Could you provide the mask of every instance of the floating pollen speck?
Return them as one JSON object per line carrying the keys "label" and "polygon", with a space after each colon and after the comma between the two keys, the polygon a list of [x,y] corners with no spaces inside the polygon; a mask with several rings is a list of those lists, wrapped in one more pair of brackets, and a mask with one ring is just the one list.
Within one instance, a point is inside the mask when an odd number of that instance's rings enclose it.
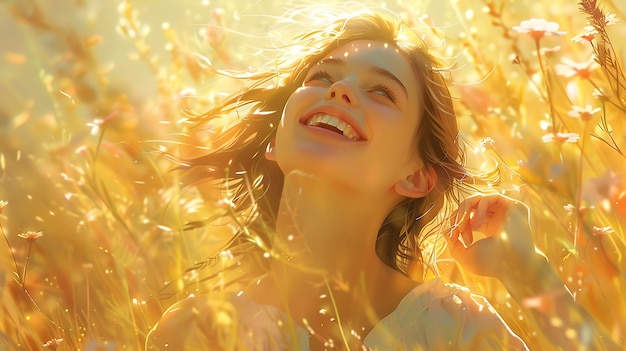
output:
{"label": "floating pollen speck", "polygon": [[158,228],[164,231],[168,232],[172,232],[173,230],[171,228],[164,225],[159,225],[161,224],[157,225],[157,229]]}
{"label": "floating pollen speck", "polygon": [[85,45],[89,47],[91,47],[99,44],[103,41],[103,37],[100,35],[92,35],[85,40]]}
{"label": "floating pollen speck", "polygon": [[6,53],[5,56],[5,61],[12,64],[16,65],[20,65],[26,63],[27,59],[25,55],[20,54],[16,53]]}

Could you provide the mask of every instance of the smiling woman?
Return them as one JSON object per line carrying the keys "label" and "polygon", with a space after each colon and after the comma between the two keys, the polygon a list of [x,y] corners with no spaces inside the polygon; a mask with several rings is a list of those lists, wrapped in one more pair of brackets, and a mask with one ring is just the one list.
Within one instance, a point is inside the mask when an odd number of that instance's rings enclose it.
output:
{"label": "smiling woman", "polygon": [[[219,293],[187,298],[168,310],[148,338],[148,349],[170,350],[211,349],[264,350],[383,349],[525,350],[526,346],[483,297],[470,293],[467,289],[435,279],[423,281],[412,272],[427,266],[420,245],[433,233],[425,228],[444,231],[454,256],[470,271],[499,278],[518,300],[541,294],[557,294],[554,303],[568,313],[559,320],[575,333],[596,325],[575,303],[542,256],[535,253],[528,224],[526,207],[507,197],[497,195],[468,197],[448,218],[444,210],[447,203],[456,202],[463,180],[472,178],[464,168],[452,100],[444,79],[445,65],[430,53],[426,44],[402,22],[388,14],[367,12],[338,16],[333,22],[296,39],[303,52],[288,52],[275,70],[248,77],[253,83],[199,118],[200,124],[245,109],[250,111],[212,141],[216,147],[207,155],[184,162],[187,171],[209,167],[213,178],[220,180],[231,193],[235,218],[242,228],[226,249],[235,256],[227,270],[245,272],[231,293],[223,294],[223,281],[218,282]],[[548,338],[568,348],[571,337],[546,328]],[[281,82],[276,86],[264,85],[273,78]],[[474,241],[474,231],[486,237]],[[598,330],[599,343],[608,342]]]}

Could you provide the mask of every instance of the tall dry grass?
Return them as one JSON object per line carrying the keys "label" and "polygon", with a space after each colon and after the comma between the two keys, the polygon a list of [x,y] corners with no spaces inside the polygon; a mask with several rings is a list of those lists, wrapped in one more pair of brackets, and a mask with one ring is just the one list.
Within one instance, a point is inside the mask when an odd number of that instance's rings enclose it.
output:
{"label": "tall dry grass", "polygon": [[[219,216],[224,210],[220,192],[207,185],[183,187],[164,154],[190,153],[197,145],[191,145],[185,116],[205,110],[221,94],[238,86],[215,75],[215,68],[237,69],[264,62],[272,53],[258,50],[260,41],[284,40],[263,36],[276,16],[292,5],[287,1],[264,1],[243,5],[228,1],[115,1],[76,0],[38,1],[9,0],[0,3],[0,61],[0,225],[5,241],[0,242],[0,350],[142,350],[146,334],[169,304],[201,288],[209,270],[202,267],[234,232],[227,222],[213,222],[207,227],[185,230],[185,223]],[[526,202],[532,209],[537,247],[545,253],[575,296],[617,340],[623,343],[626,324],[625,236],[626,212],[626,80],[623,69],[626,6],[620,1],[525,1],[471,0],[429,3],[406,1],[389,5],[413,24],[429,20],[448,35],[442,54],[456,57],[458,70],[452,75],[462,133],[476,143],[475,158],[499,164],[503,178],[494,187]],[[464,274],[445,254],[436,261],[442,275],[487,296],[511,325],[535,349],[546,350],[550,347],[537,331],[531,317],[522,312],[497,282]],[[540,17],[561,27],[544,27],[544,37],[533,31],[525,34],[523,21]],[[622,19],[613,25],[611,13]],[[424,10],[432,14],[430,18],[421,17]]]}

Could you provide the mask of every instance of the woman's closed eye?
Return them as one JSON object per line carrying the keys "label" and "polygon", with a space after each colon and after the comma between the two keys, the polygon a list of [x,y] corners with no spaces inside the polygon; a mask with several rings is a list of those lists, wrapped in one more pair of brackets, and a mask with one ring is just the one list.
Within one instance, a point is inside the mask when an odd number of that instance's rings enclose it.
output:
{"label": "woman's closed eye", "polygon": [[372,93],[381,95],[385,97],[391,101],[391,102],[395,102],[396,101],[396,97],[394,92],[391,88],[386,85],[382,84],[378,83],[380,84],[375,84],[369,91]]}
{"label": "woman's closed eye", "polygon": [[306,79],[305,83],[309,83],[313,81],[320,81],[329,83],[333,83],[334,81],[333,77],[326,71],[324,70],[318,70],[313,73]]}

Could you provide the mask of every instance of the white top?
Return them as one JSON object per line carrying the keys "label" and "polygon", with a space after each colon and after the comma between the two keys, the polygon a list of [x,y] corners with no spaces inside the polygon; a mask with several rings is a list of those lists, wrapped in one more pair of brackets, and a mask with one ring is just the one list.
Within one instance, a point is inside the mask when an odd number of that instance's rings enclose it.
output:
{"label": "white top", "polygon": [[454,284],[445,283],[439,279],[434,279],[416,287],[402,300],[394,311],[378,323],[365,338],[365,344],[373,350],[388,350],[392,344],[394,349],[411,350],[528,350],[523,341],[513,333],[485,298],[471,293],[467,288]]}
{"label": "white top", "polygon": [[[364,343],[373,350],[528,350],[523,341],[513,333],[484,297],[473,294],[466,288],[434,279],[417,286],[405,296],[394,311],[380,321],[364,339]],[[270,350],[308,351],[310,336],[306,329],[296,324],[283,312],[272,306],[262,305],[243,295],[233,296],[225,301],[206,300],[199,304],[196,297],[182,301],[169,309],[155,329],[160,329],[167,332],[171,329],[177,332],[176,345],[183,341],[180,350],[195,350],[192,344],[200,350],[207,340],[212,347],[227,349],[263,351]],[[169,341],[153,339],[161,350],[177,350],[179,346],[166,348],[161,347]],[[170,313],[173,318],[168,319],[174,323],[166,323]]]}

